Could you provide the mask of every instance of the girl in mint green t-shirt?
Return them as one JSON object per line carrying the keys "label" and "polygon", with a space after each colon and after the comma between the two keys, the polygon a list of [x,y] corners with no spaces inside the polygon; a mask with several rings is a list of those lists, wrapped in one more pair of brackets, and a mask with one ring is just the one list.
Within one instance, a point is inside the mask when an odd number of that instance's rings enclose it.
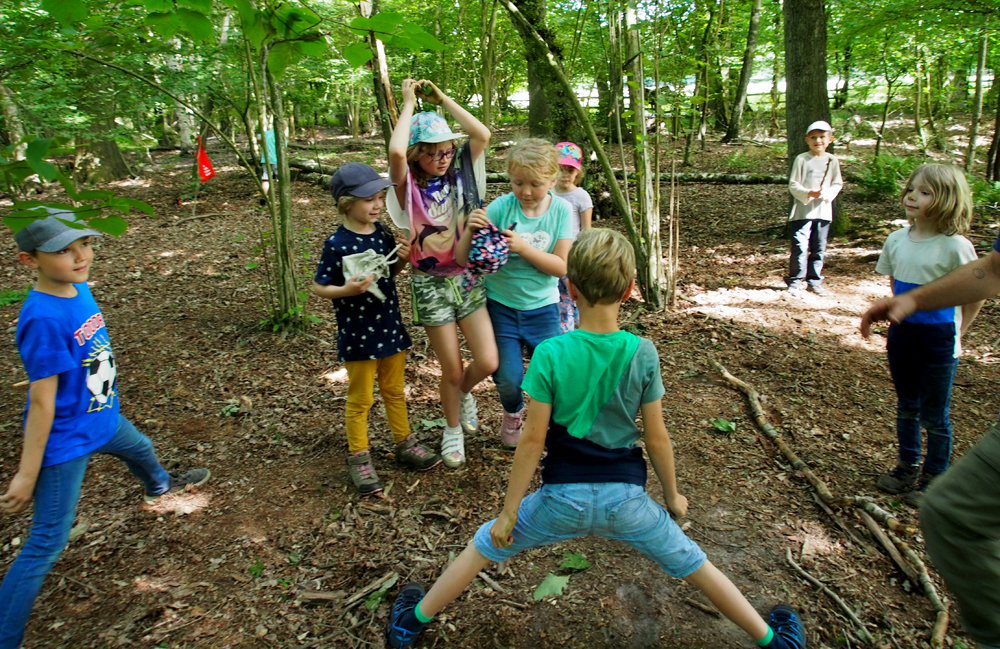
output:
{"label": "girl in mint green t-shirt", "polygon": [[[508,152],[507,165],[512,191],[490,203],[485,217],[470,217],[469,227],[476,230],[491,222],[501,230],[510,248],[510,258],[497,273],[485,277],[488,310],[492,321],[499,355],[499,366],[494,378],[504,410],[501,434],[503,445],[514,448],[520,436],[524,403],[521,387],[524,371],[522,353],[525,348],[531,353],[540,342],[560,334],[558,279],[566,274],[566,261],[571,245],[571,208],[568,202],[551,194],[560,172],[558,153],[553,145],[541,139],[527,139],[514,145]],[[458,262],[464,265],[469,251],[460,247]]]}

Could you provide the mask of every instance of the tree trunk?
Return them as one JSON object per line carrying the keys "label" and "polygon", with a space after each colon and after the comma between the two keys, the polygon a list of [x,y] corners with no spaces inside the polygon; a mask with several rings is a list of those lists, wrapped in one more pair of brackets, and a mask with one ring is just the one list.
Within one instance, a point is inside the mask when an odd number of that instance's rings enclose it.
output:
{"label": "tree trunk", "polygon": [[969,142],[965,158],[964,168],[966,172],[971,172],[972,166],[974,162],[976,143],[982,113],[983,101],[983,77],[985,68],[988,36],[985,28],[980,28],[980,34],[976,73],[975,92]]}
{"label": "tree trunk", "polygon": [[274,238],[274,281],[277,311],[272,314],[272,323],[280,328],[292,328],[300,326],[303,321],[297,294],[297,281],[294,262],[293,249],[295,242],[295,230],[292,215],[291,180],[288,166],[286,129],[287,123],[284,111],[281,87],[267,68],[265,59],[261,68],[267,86],[266,90],[270,98],[277,159],[277,183],[278,205],[271,203],[272,221],[272,234]]}
{"label": "tree trunk", "polygon": [[[787,163],[789,171],[796,156],[808,149],[805,139],[807,126],[815,120],[830,121],[831,117],[827,87],[827,70],[826,63],[827,41],[826,14],[823,0],[785,0],[783,5],[786,91],[786,103]],[[846,226],[839,201],[833,203],[833,221],[830,234],[842,233]]]}
{"label": "tree trunk", "polygon": [[[771,109],[768,130],[769,137],[777,137],[780,131],[780,127],[778,118],[779,114],[779,104],[780,98],[779,87],[779,83],[781,79],[781,58],[778,54],[779,50],[777,40],[771,43],[775,54],[773,58],[772,81],[770,91]],[[774,17],[773,33],[776,37],[782,33],[781,27],[782,11],[776,11]]]}
{"label": "tree trunk", "polygon": [[493,127],[493,101],[495,81],[496,35],[496,27],[499,5],[499,0],[492,0],[492,2],[481,1],[482,18],[481,25],[481,61],[480,84],[481,111],[480,120],[488,129]]}
{"label": "tree trunk", "polygon": [[661,309],[664,303],[666,282],[663,275],[662,248],[660,238],[660,220],[656,208],[656,197],[659,188],[657,183],[654,189],[654,175],[651,168],[646,123],[645,96],[645,78],[639,31],[634,6],[625,6],[626,39],[626,55],[629,62],[629,95],[634,125],[633,132],[634,156],[636,175],[637,224],[645,245],[644,266],[637,266],[637,275],[641,294],[652,309]]}
{"label": "tree trunk", "polygon": [[1000,100],[997,104],[994,128],[994,132],[987,160],[987,167],[985,176],[987,180],[995,182],[1000,181]]}
{"label": "tree trunk", "polygon": [[849,87],[852,65],[851,66],[852,54],[852,46],[848,45],[844,48],[842,64],[839,66],[842,79],[842,85],[837,89],[834,99],[834,109],[839,109],[844,107],[849,101]]}
{"label": "tree trunk", "polygon": [[968,68],[963,67],[954,69],[951,83],[952,89],[949,101],[949,113],[955,110],[959,110],[969,100],[968,83]]}
{"label": "tree trunk", "polygon": [[923,90],[922,86],[923,74],[919,52],[916,58],[916,73],[914,77],[915,96],[914,119],[914,126],[921,144],[921,152],[926,154],[927,150],[927,139],[922,127],[922,120],[921,113],[923,98]]}
{"label": "tree trunk", "polygon": [[877,137],[876,145],[874,153],[875,158],[879,158],[881,144],[884,140],[884,134],[891,101],[893,96],[893,88],[894,78],[886,77],[887,87],[887,91],[886,100],[883,107],[881,123]]}
{"label": "tree trunk", "polygon": [[[369,32],[368,40],[373,53],[373,58],[371,62],[373,79],[373,87],[377,102],[381,127],[386,148],[387,149],[394,128],[398,119],[398,112],[388,71],[384,45],[380,39],[376,38],[374,32]],[[371,3],[365,2],[360,3],[359,8],[363,16],[367,18],[379,12],[378,0],[371,0]]]}
{"label": "tree trunk", "polygon": [[14,160],[21,160],[25,159],[25,152],[28,144],[22,142],[25,135],[22,123],[20,119],[18,109],[11,92],[6,86],[0,83],[0,107],[2,111],[4,119],[4,123],[11,144],[16,144],[14,152]]}
{"label": "tree trunk", "polygon": [[732,114],[726,134],[722,141],[731,142],[739,137],[742,115],[746,101],[749,83],[752,75],[753,63],[758,37],[762,0],[753,0],[753,4],[751,9],[750,22],[737,91],[733,106]]}
{"label": "tree trunk", "polygon": [[[516,20],[514,24],[523,42],[526,56],[529,97],[528,127],[531,135],[579,142],[583,140],[583,131],[573,107],[576,100],[571,88],[564,88],[559,81],[547,58],[550,53],[555,59],[561,73],[561,51],[556,43],[554,35],[545,25],[545,0],[518,0],[512,4],[528,22],[527,26]],[[536,32],[544,41],[540,44],[535,40],[529,30]],[[510,4],[504,4],[510,14]]]}

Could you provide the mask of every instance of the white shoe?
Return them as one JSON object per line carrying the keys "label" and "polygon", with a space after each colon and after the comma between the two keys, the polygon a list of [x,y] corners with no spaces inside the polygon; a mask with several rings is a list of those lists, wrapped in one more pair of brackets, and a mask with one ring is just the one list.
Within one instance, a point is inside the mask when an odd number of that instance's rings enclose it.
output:
{"label": "white shoe", "polygon": [[470,435],[478,431],[479,426],[478,417],[478,409],[476,401],[474,397],[471,393],[466,394],[462,393],[460,400],[460,412],[459,414],[460,424],[464,432]]}
{"label": "white shoe", "polygon": [[463,466],[466,460],[464,445],[464,435],[461,428],[453,433],[447,431],[443,434],[441,448],[441,454],[444,464],[450,468],[457,468]]}

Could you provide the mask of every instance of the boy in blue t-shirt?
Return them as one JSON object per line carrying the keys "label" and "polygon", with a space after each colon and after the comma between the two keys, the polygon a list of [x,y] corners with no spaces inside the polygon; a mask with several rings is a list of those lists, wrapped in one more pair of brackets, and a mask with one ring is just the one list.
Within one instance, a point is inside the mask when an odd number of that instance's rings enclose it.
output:
{"label": "boy in blue t-shirt", "polygon": [[[653,467],[663,487],[667,507],[678,516],[686,515],[687,501],[677,490],[671,441],[662,420],[661,399],[664,394],[656,349],[651,341],[618,329],[617,318],[622,301],[631,295],[635,265],[631,244],[620,234],[605,228],[583,231],[568,256],[568,288],[580,311],[580,329],[546,340],[537,346],[522,387],[533,398],[515,455],[503,510],[498,518],[481,526],[470,543],[426,594],[420,584],[406,584],[394,603],[386,631],[388,647],[412,648],[427,622],[460,594],[490,561],[503,561],[527,549],[592,534],[625,541],[659,564],[664,571],[700,589],[722,613],[748,633],[760,646],[772,649],[803,649],[807,646],[803,627],[795,611],[784,604],[773,608],[767,624],[726,576],[713,566],[695,543],[688,539],[667,512],[645,492],[646,464],[637,441],[642,434]],[[525,497],[543,450],[547,446],[540,489]],[[645,432],[641,433],[633,420],[641,411]]]}
{"label": "boy in blue t-shirt", "polygon": [[145,484],[145,500],[151,503],[165,493],[203,484],[210,476],[208,469],[195,469],[179,474],[168,474],[157,460],[151,441],[119,414],[116,362],[102,315],[87,285],[92,258],[91,237],[102,235],[94,230],[72,228],[64,221],[76,221],[73,213],[50,209],[49,217],[34,221],[15,235],[21,262],[37,271],[37,280],[21,309],[15,339],[31,384],[24,421],[25,436],[19,467],[6,492],[0,496],[0,509],[9,514],[21,513],[35,500],[33,522],[29,537],[0,585],[0,649],[10,649],[20,646],[33,603],[47,574],[67,544],[87,464],[94,453],[110,454],[123,460],[131,472]]}

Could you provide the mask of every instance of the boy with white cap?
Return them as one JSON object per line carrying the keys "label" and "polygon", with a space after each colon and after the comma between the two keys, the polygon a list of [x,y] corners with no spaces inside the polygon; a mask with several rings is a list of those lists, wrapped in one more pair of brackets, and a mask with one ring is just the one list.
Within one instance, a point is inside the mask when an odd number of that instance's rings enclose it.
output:
{"label": "boy with white cap", "polygon": [[132,473],[145,485],[145,501],[151,503],[165,493],[203,484],[211,475],[206,468],[193,469],[182,473],[169,473],[159,464],[151,441],[119,414],[116,363],[103,317],[86,284],[93,259],[91,239],[102,234],[83,226],[72,212],[48,208],[50,216],[36,220],[15,234],[19,261],[37,271],[37,280],[20,311],[15,340],[30,381],[23,448],[19,466],[5,494],[0,495],[0,507],[6,514],[17,514],[35,502],[33,521],[29,537],[0,585],[0,649],[20,647],[31,609],[46,576],[68,542],[87,464],[94,453],[112,455],[124,461]]}
{"label": "boy with white cap", "polygon": [[828,122],[820,120],[809,125],[805,139],[810,149],[795,158],[789,180],[789,190],[795,200],[789,217],[791,246],[789,272],[785,280],[789,291],[798,291],[804,289],[803,282],[817,295],[825,295],[826,291],[822,286],[822,266],[830,226],[833,216],[832,203],[841,190],[843,185],[838,158],[825,150],[832,141],[832,128]]}

